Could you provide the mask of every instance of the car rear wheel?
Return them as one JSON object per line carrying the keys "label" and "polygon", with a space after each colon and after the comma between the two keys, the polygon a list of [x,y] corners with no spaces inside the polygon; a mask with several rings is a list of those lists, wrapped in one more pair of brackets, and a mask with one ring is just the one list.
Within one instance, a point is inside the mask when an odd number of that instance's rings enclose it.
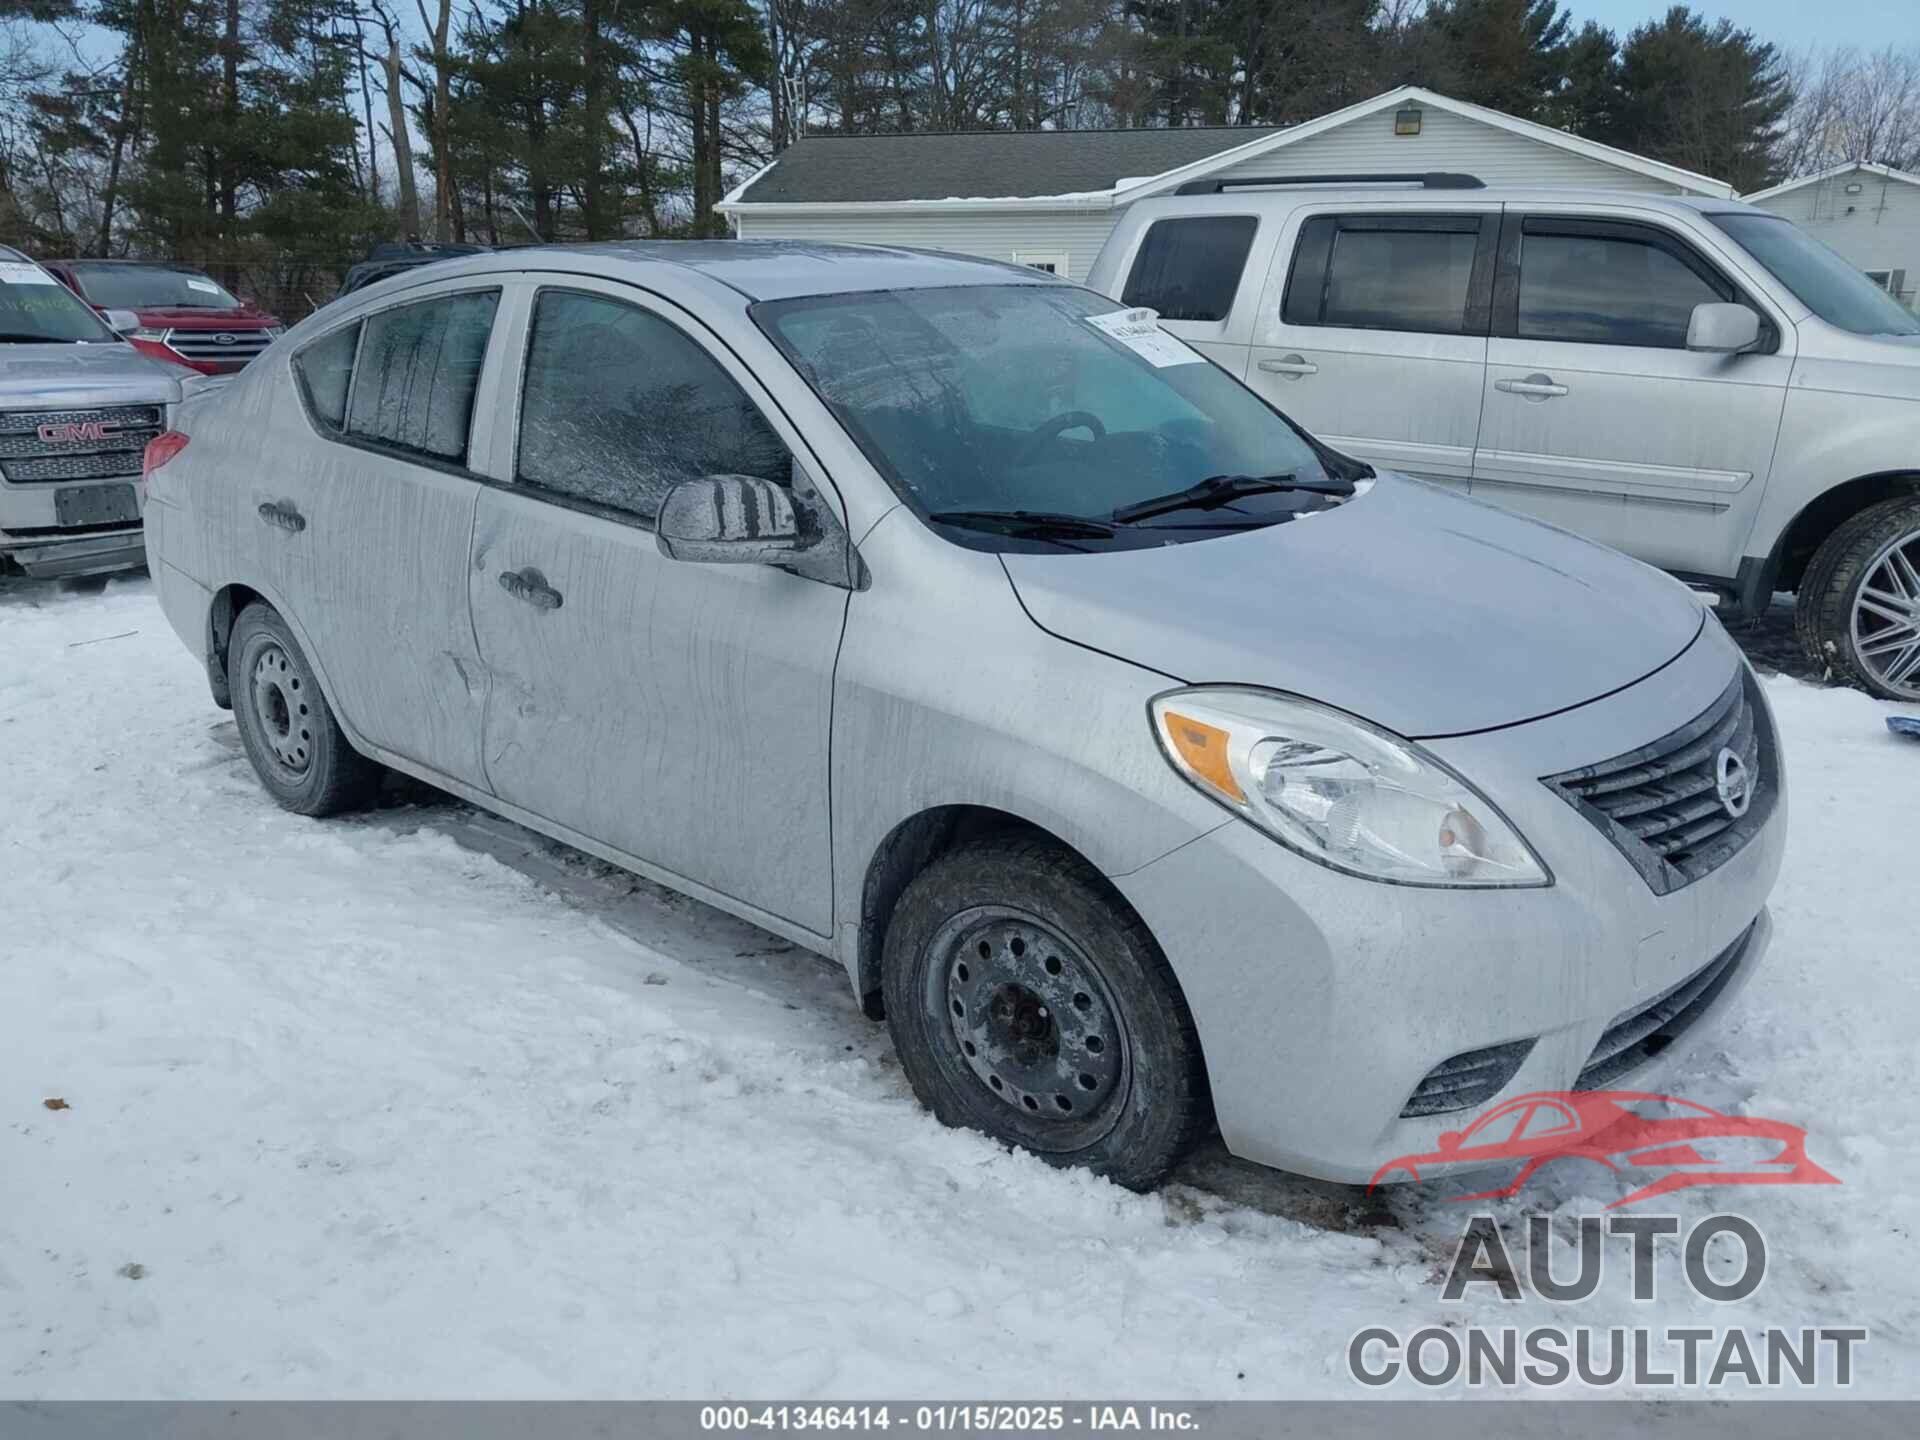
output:
{"label": "car rear wheel", "polygon": [[1848,519],[1822,544],[1807,568],[1797,602],[1796,631],[1809,656],[1839,678],[1886,699],[1920,701],[1920,497],[1904,496],[1881,502]]}
{"label": "car rear wheel", "polygon": [[1010,836],[983,841],[939,857],[907,887],[889,924],[883,961],[883,994],[896,1048],[917,1096],[945,1124],[979,1130],[1061,1165],[1084,1165],[1132,1189],[1147,1189],[1164,1178],[1197,1137],[1209,1116],[1204,1068],[1190,1013],[1167,962],[1142,922],[1087,864],[1055,844]]}
{"label": "car rear wheel", "polygon": [[284,620],[268,606],[257,604],[244,609],[234,624],[228,648],[228,683],[242,745],[262,785],[279,804],[295,813],[318,817],[362,807],[371,801],[378,784],[379,766],[354,752],[339,728],[310,667]]}

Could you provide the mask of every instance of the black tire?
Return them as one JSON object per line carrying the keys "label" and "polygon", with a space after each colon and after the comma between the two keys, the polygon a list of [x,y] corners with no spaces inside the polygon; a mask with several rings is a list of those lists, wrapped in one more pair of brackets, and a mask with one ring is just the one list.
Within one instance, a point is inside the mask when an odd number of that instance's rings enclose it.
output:
{"label": "black tire", "polygon": [[1844,521],[1815,552],[1802,579],[1796,601],[1795,628],[1797,638],[1809,658],[1836,679],[1883,698],[1910,701],[1920,698],[1920,673],[1903,685],[1889,685],[1860,652],[1855,638],[1854,611],[1862,588],[1890,546],[1902,540],[1920,540],[1920,496],[1907,495],[1879,502]]}
{"label": "black tire", "polygon": [[1058,1165],[1083,1165],[1131,1189],[1148,1189],[1162,1181],[1206,1127],[1211,1115],[1202,1054],[1189,1010],[1168,963],[1142,921],[1090,866],[1053,842],[1009,835],[982,840],[938,857],[906,887],[890,920],[882,961],[884,1004],[897,1053],[918,1098],[945,1124],[979,1130]]}
{"label": "black tire", "polygon": [[353,750],[342,733],[308,663],[284,620],[269,606],[254,603],[243,610],[234,624],[228,647],[228,683],[242,745],[263,787],[284,809],[318,818],[363,807],[370,803],[379,785],[380,767]]}

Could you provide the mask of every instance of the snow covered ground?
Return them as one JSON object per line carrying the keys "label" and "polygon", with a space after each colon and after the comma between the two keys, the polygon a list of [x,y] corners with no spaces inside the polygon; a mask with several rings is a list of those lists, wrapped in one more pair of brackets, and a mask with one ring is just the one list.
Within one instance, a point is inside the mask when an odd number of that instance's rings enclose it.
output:
{"label": "snow covered ground", "polygon": [[[316,824],[270,805],[143,579],[91,594],[17,584],[0,591],[0,1397],[864,1396],[1252,1397],[1354,1394],[1343,1351],[1357,1328],[1423,1324],[1869,1325],[1855,1394],[1920,1395],[1920,1130],[1914,1105],[1920,746],[1887,737],[1882,706],[1854,693],[1771,680],[1791,767],[1793,827],[1772,953],[1708,1055],[1670,1088],[1710,1105],[1797,1122],[1842,1186],[1684,1192],[1671,1205],[1689,1218],[1731,1208],[1759,1223],[1772,1247],[1767,1283],[1751,1300],[1717,1307],[1682,1290],[1676,1253],[1662,1252],[1659,1304],[1635,1306],[1620,1275],[1582,1306],[1438,1297],[1464,1215],[1435,1196],[1397,1193],[1387,1207],[1203,1154],[1179,1183],[1144,1198],[940,1127],[916,1107],[881,1030],[860,1018],[838,972],[764,933],[418,789],[368,817]],[[1590,1214],[1619,1193],[1595,1179],[1589,1192],[1536,1190],[1496,1211]]]}

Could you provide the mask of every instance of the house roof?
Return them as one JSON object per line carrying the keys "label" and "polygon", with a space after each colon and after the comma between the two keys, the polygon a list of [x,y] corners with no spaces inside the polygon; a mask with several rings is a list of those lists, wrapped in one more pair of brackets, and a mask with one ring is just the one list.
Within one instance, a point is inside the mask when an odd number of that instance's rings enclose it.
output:
{"label": "house roof", "polygon": [[1110,191],[1122,180],[1159,175],[1280,132],[1267,127],[1195,127],[1150,129],[938,133],[808,137],[795,142],[770,166],[727,197],[730,203],[837,203],[881,201],[1052,197]]}
{"label": "house roof", "polygon": [[1415,86],[1403,86],[1293,127],[1206,127],[1086,131],[927,133],[884,136],[812,137],[799,141],[733,191],[716,208],[723,212],[768,207],[838,211],[922,208],[931,204],[989,210],[1081,208],[1108,209],[1295,144],[1360,119],[1411,103],[1446,112],[1702,195],[1731,199],[1733,189],[1725,182]]}
{"label": "house roof", "polygon": [[1849,162],[1740,197],[1745,201],[1751,203],[1775,197],[1852,173],[1862,173],[1909,184],[1920,185],[1920,175],[1880,164],[1865,162]]}

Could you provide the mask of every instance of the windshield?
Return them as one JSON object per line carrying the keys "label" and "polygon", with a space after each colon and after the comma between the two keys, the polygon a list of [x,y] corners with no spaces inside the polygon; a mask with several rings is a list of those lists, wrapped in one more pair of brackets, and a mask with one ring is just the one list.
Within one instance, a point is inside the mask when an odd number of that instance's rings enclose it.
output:
{"label": "windshield", "polygon": [[71,269],[88,301],[101,308],[230,310],[242,307],[240,301],[203,273],[157,265],[75,264]]}
{"label": "windshield", "polygon": [[1920,335],[1920,320],[1844,258],[1785,218],[1751,213],[1711,213],[1709,218],[1743,247],[1822,320],[1856,334]]}
{"label": "windshield", "polygon": [[0,343],[44,343],[117,342],[117,338],[86,306],[38,266],[26,261],[0,261]]}
{"label": "windshield", "polygon": [[[1053,545],[1074,549],[1171,543],[1274,522],[1337,502],[1306,487],[1339,485],[1366,470],[1316,446],[1235,379],[1142,317],[1084,289],[1047,285],[1006,285],[863,293],[761,303],[752,312],[906,502],[960,543],[991,550]],[[1205,481],[1219,482],[1198,502],[1145,505]]]}

